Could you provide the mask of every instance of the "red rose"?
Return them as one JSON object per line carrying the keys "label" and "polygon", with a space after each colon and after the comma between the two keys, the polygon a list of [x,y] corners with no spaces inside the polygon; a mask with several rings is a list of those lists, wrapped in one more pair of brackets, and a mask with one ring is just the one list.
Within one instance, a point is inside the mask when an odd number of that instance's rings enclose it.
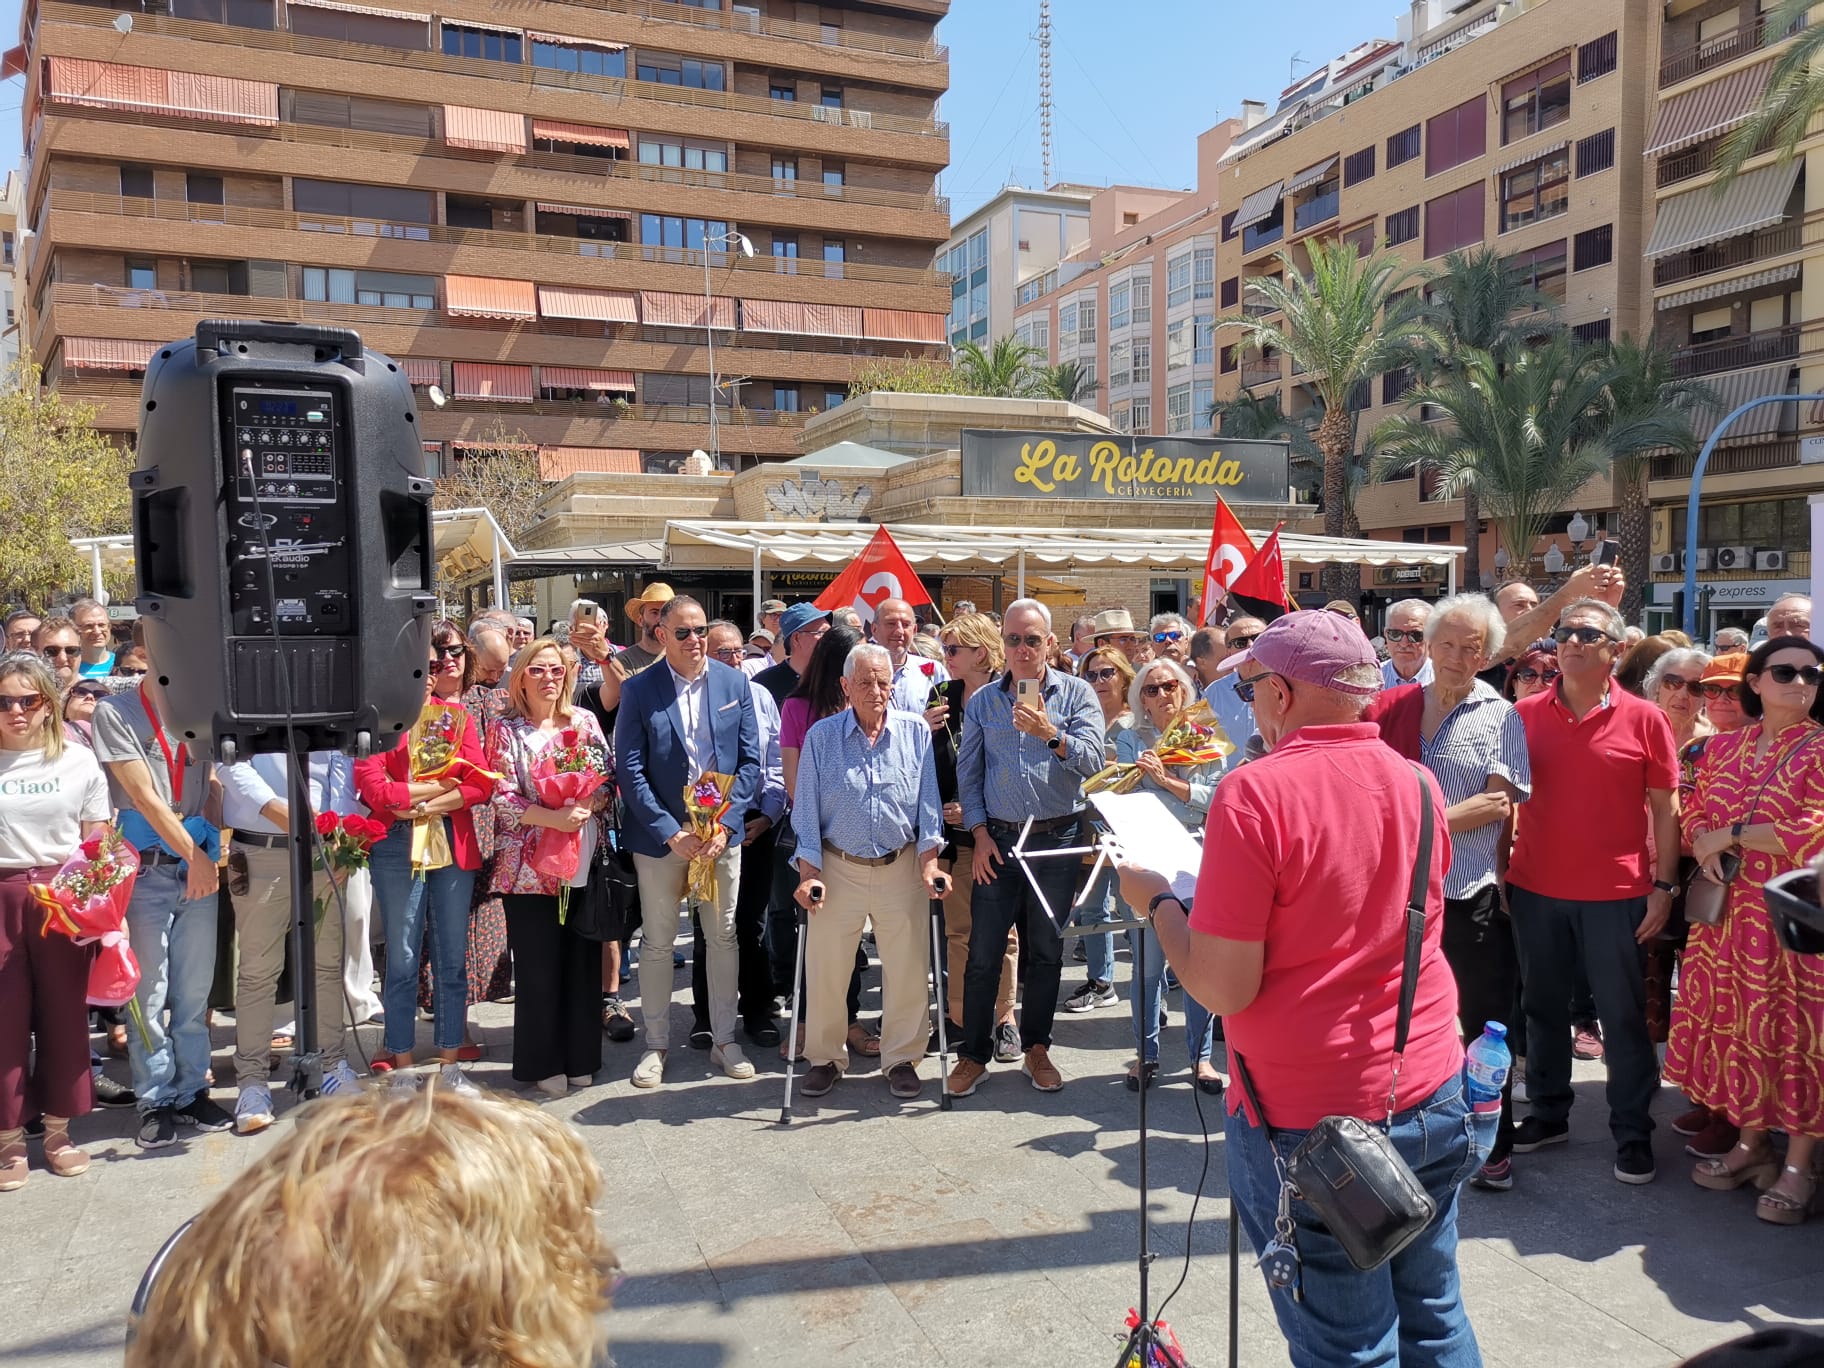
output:
{"label": "red rose", "polygon": [[920,667],[922,674],[928,679],[933,679],[935,675],[935,662],[928,660],[921,662]]}
{"label": "red rose", "polygon": [[560,734],[559,739],[560,744],[569,747],[573,747],[580,743],[579,733],[574,729],[567,729]]}
{"label": "red rose", "polygon": [[351,816],[346,821],[346,825],[364,839],[371,842],[384,838],[388,829],[388,825],[370,817]]}
{"label": "red rose", "polygon": [[321,813],[315,817],[315,827],[319,837],[328,838],[334,835],[341,819],[334,813]]}
{"label": "red rose", "polygon": [[80,850],[85,859],[94,860],[100,855],[100,837],[91,837],[81,843]]}

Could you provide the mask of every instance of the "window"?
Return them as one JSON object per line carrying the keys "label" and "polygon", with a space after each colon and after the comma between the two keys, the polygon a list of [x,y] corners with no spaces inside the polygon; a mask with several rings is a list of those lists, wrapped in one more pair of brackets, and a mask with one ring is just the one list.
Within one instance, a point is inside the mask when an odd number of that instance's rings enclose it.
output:
{"label": "window", "polygon": [[1112,330],[1126,329],[1131,324],[1131,297],[1130,286],[1127,281],[1111,284],[1109,291],[1109,325]]}
{"label": "window", "polygon": [[1353,247],[1359,257],[1365,257],[1373,254],[1379,244],[1374,221],[1370,221],[1350,230],[1342,235],[1343,244]]}
{"label": "window", "polygon": [[222,205],[224,201],[224,185],[222,176],[193,173],[188,173],[186,177],[186,198],[189,203],[198,204]]}
{"label": "window", "polygon": [[[725,238],[729,227],[725,221],[708,221],[650,214],[641,214],[641,243],[646,246],[702,251],[706,238]],[[725,247],[719,242],[715,250],[720,251]]]}
{"label": "window", "polygon": [[[300,179],[293,181],[293,207],[300,217],[299,226],[308,231],[348,231],[342,223],[322,224],[308,222],[306,215],[321,215],[353,219],[371,219],[389,223],[429,225],[436,222],[434,196],[430,192],[395,187]],[[390,233],[383,230],[373,235],[408,237],[427,241],[429,234],[421,229],[415,232]],[[356,232],[371,232],[373,225],[357,225]]]}
{"label": "window", "polygon": [[1193,364],[1199,366],[1206,366],[1212,364],[1214,356],[1215,319],[1210,315],[1198,315],[1193,319],[1194,331]]}
{"label": "window", "polygon": [[1167,309],[1190,303],[1192,287],[1192,256],[1188,252],[1167,260]]}
{"label": "window", "polygon": [[1578,234],[1573,239],[1573,270],[1580,271],[1608,264],[1613,258],[1613,225],[1604,225]]}
{"label": "window", "polygon": [[1567,262],[1566,241],[1560,240],[1520,254],[1508,259],[1521,286],[1528,286],[1561,303],[1565,293],[1565,278]]}
{"label": "window", "polygon": [[1151,341],[1147,339],[1134,339],[1133,346],[1132,382],[1136,384],[1151,384]]}
{"label": "window", "polygon": [[1576,174],[1581,177],[1611,169],[1615,163],[1615,131],[1610,129],[1578,141],[1576,145]]}
{"label": "window", "polygon": [[775,182],[788,181],[795,182],[798,178],[798,163],[795,157],[775,155],[771,158],[771,175]]}
{"label": "window", "polygon": [[1166,430],[1169,435],[1187,432],[1191,429],[1191,385],[1187,382],[1167,389]]}
{"label": "window", "polygon": [[431,25],[427,16],[408,17],[400,14],[376,13],[351,8],[341,10],[299,5],[287,6],[288,28],[295,34],[415,51],[428,51],[431,44]]}
{"label": "window", "polygon": [[1343,180],[1345,188],[1374,177],[1376,173],[1376,148],[1372,145],[1346,157],[1343,164]]}
{"label": "window", "polygon": [[173,0],[170,11],[173,17],[259,29],[270,30],[275,27],[273,8],[268,0]]}
{"label": "window", "polygon": [[1569,201],[1569,160],[1566,151],[1562,150],[1501,176],[1502,232],[1567,212]]}
{"label": "window", "polygon": [[229,295],[246,295],[248,291],[248,270],[245,262],[186,261],[189,290],[199,293]]}
{"label": "window", "polygon": [[294,90],[283,92],[290,100],[290,122],[428,138],[432,135],[431,109],[427,106],[321,92]]}
{"label": "window", "polygon": [[846,262],[846,243],[842,240],[825,238],[823,246],[823,259],[826,264],[826,277],[838,277],[842,274],[839,270],[827,269]]}
{"label": "window", "polygon": [[435,307],[434,299],[435,281],[433,277],[403,275],[394,273],[308,267],[303,268],[303,298],[309,301],[351,303],[393,308],[431,309]]}
{"label": "window", "polygon": [[1136,325],[1151,322],[1151,280],[1149,276],[1135,278],[1132,282],[1133,298],[1132,320]]}
{"label": "window", "polygon": [[1097,340],[1097,301],[1093,298],[1081,300],[1078,307],[1079,344],[1083,346],[1093,346]]}
{"label": "window", "polygon": [[1426,176],[1434,175],[1484,155],[1486,148],[1486,97],[1480,94],[1430,119],[1426,130]]}
{"label": "window", "polygon": [[1058,316],[1058,340],[1060,351],[1068,349],[1074,350],[1078,343],[1078,323],[1079,309],[1076,302],[1059,305]]}
{"label": "window", "polygon": [[10,231],[0,232],[0,257],[6,265],[13,265],[15,258],[15,240],[14,233]]}
{"label": "window", "polygon": [[1580,46],[1577,53],[1577,79],[1580,84],[1610,73],[1617,69],[1617,32],[1612,31],[1606,35]]}
{"label": "window", "polygon": [[1456,191],[1430,200],[1425,204],[1424,254],[1428,259],[1479,243],[1484,235],[1484,183],[1478,181]]}
{"label": "window", "polygon": [[1503,144],[1509,143],[1564,121],[1570,116],[1571,58],[1567,55],[1557,60],[1504,84],[1502,90],[1503,112]]}
{"label": "window", "polygon": [[1421,151],[1421,127],[1416,124],[1391,136],[1387,140],[1386,164],[1391,169],[1416,158]]}
{"label": "window", "polygon": [[972,235],[968,241],[968,264],[971,270],[985,267],[987,263],[988,249],[988,230],[983,228]]}
{"label": "window", "polygon": [[1719,340],[1731,334],[1733,309],[1725,305],[1719,308],[1694,312],[1690,320],[1688,341],[1693,344]]}
{"label": "window", "polygon": [[120,182],[120,193],[123,198],[153,198],[155,193],[153,170],[146,166],[124,164],[119,168]]}
{"label": "window", "polygon": [[1109,349],[1109,383],[1111,387],[1123,387],[1131,382],[1132,343],[1127,341],[1111,342]]}
{"label": "window", "polygon": [[1180,319],[1167,324],[1165,363],[1168,372],[1188,367],[1191,363],[1192,341],[1192,327],[1189,319]]}
{"label": "window", "polygon": [[800,394],[797,385],[775,384],[773,394],[773,408],[779,412],[799,412]]}
{"label": "window", "polygon": [[822,183],[825,187],[836,188],[844,185],[844,171],[842,167],[825,162],[822,167],[821,176]]}
{"label": "window", "polygon": [[1239,348],[1235,344],[1222,348],[1219,357],[1219,368],[1222,374],[1233,373],[1239,367]]}
{"label": "window", "polygon": [[647,404],[664,407],[679,406],[691,406],[708,407],[711,393],[707,375],[690,375],[649,373],[642,378],[642,397]]}
{"label": "window", "polygon": [[626,51],[581,43],[559,43],[534,37],[532,44],[532,65],[543,68],[619,78],[626,76]]}
{"label": "window", "polygon": [[1224,215],[1221,221],[1221,236],[1223,241],[1231,240],[1237,235],[1234,226],[1234,221],[1238,213],[1238,209],[1231,211]]}
{"label": "window", "polygon": [[819,104],[824,108],[840,109],[844,107],[844,96],[841,86],[821,85]]}
{"label": "window", "polygon": [[726,145],[695,142],[671,141],[642,137],[638,147],[638,159],[642,164],[657,165],[725,173],[728,169],[728,153]]}
{"label": "window", "polygon": [[1215,247],[1201,247],[1195,249],[1193,258],[1194,268],[1193,274],[1194,284],[1193,297],[1197,300],[1207,300],[1213,298],[1215,271]]}
{"label": "window", "polygon": [[795,235],[781,234],[775,234],[772,241],[772,256],[777,259],[796,259],[799,254],[799,244]]}
{"label": "window", "polygon": [[128,288],[149,290],[157,288],[155,261],[147,259],[138,259],[128,258],[125,263],[126,284]]}
{"label": "window", "polygon": [[1390,405],[1400,401],[1413,386],[1414,376],[1410,367],[1402,367],[1383,374],[1381,384],[1381,402],[1385,405]]}
{"label": "window", "polygon": [[797,98],[796,84],[792,82],[772,81],[769,85],[769,95],[771,99],[789,102],[795,102]]}
{"label": "window", "polygon": [[1415,239],[1419,236],[1420,224],[1420,208],[1416,205],[1387,216],[1385,221],[1386,241],[1389,246],[1398,245]]}
{"label": "window", "polygon": [[1119,403],[1111,404],[1109,408],[1109,418],[1111,426],[1122,433],[1131,433],[1132,429],[1129,404],[1124,401]]}
{"label": "window", "polygon": [[826,410],[837,408],[846,401],[848,394],[846,388],[826,387],[824,394],[824,406]]}
{"label": "window", "polygon": [[1130,411],[1130,432],[1137,434],[1148,434],[1151,428],[1151,398],[1139,398],[1132,401]]}
{"label": "window", "polygon": [[1239,303],[1240,281],[1239,277],[1233,277],[1224,280],[1221,285],[1220,296],[1220,307],[1226,310],[1238,307]]}
{"label": "window", "polygon": [[522,36],[516,31],[505,32],[498,30],[463,27],[446,21],[442,25],[442,50],[445,55],[459,56],[514,63],[522,63]]}
{"label": "window", "polygon": [[723,64],[668,54],[643,52],[639,54],[635,76],[641,81],[689,88],[721,91],[725,89],[725,68]]}

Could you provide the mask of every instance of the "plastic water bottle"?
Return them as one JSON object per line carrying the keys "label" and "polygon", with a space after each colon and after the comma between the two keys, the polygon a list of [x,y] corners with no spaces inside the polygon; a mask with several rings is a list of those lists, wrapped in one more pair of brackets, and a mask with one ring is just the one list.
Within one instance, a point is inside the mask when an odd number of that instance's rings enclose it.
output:
{"label": "plastic water bottle", "polygon": [[1482,1035],[1470,1045],[1466,1053],[1467,1096],[1473,1112],[1499,1112],[1502,1095],[1512,1063],[1512,1056],[1506,1041],[1507,1028],[1501,1022],[1487,1021]]}

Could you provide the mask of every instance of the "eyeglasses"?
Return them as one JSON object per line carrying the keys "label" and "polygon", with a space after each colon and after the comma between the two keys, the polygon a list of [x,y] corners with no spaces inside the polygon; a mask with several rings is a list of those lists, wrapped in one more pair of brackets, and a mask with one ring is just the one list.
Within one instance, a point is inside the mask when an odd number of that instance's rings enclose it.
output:
{"label": "eyeglasses", "polygon": [[1422,629],[1386,629],[1383,634],[1386,641],[1390,643],[1406,643],[1417,644],[1423,641],[1424,633]]}
{"label": "eyeglasses", "polygon": [[527,666],[525,673],[530,677],[540,679],[562,679],[567,673],[567,667],[561,666]]}
{"label": "eyeglasses", "polygon": [[705,625],[698,625],[694,626],[682,626],[671,628],[674,639],[681,642],[696,638],[701,639],[706,638],[709,628]]}
{"label": "eyeglasses", "polygon": [[1810,665],[1801,667],[1782,663],[1768,666],[1766,672],[1777,684],[1791,684],[1796,680],[1806,687],[1818,687],[1824,676],[1817,665]]}
{"label": "eyeglasses", "polygon": [[1733,684],[1711,683],[1704,683],[1701,687],[1705,700],[1716,700],[1726,697],[1735,697],[1737,693],[1737,686]]}
{"label": "eyeglasses", "polygon": [[1675,691],[1683,690],[1693,698],[1701,698],[1704,694],[1704,686],[1700,679],[1696,679],[1670,675],[1665,675],[1660,681],[1660,688],[1669,688]]}
{"label": "eyeglasses", "polygon": [[1230,637],[1226,643],[1227,647],[1232,650],[1238,650],[1245,649],[1258,639],[1259,633]]}
{"label": "eyeglasses", "polygon": [[1003,638],[1005,644],[1008,649],[1013,649],[1023,646],[1029,649],[1037,650],[1044,647],[1046,639],[1043,635],[1035,634],[1018,635],[1014,634],[1006,634]]}
{"label": "eyeglasses", "polygon": [[1243,702],[1251,704],[1255,702],[1255,692],[1257,684],[1270,676],[1272,672],[1267,672],[1244,681],[1238,679],[1235,688],[1236,694]]}
{"label": "eyeglasses", "polygon": [[1176,694],[1181,691],[1182,686],[1178,680],[1168,680],[1156,684],[1149,683],[1142,686],[1142,695],[1146,698],[1154,698],[1167,694]]}
{"label": "eyeglasses", "polygon": [[1603,628],[1587,626],[1558,626],[1552,633],[1553,639],[1560,645],[1572,642],[1590,645],[1605,641],[1612,642],[1617,639]]}
{"label": "eyeglasses", "polygon": [[733,646],[717,649],[710,653],[718,658],[726,660],[739,660],[744,654],[744,648],[740,646]]}
{"label": "eyeglasses", "polygon": [[42,708],[46,700],[42,694],[33,693],[21,696],[0,695],[0,713],[8,713],[17,710],[28,717]]}
{"label": "eyeglasses", "polygon": [[1143,639],[1137,634],[1129,633],[1111,635],[1106,640],[1107,642],[1118,647],[1127,648],[1139,645]]}
{"label": "eyeglasses", "polygon": [[434,657],[440,660],[446,657],[460,660],[466,655],[467,651],[466,645],[458,643],[443,645],[433,645],[431,649]]}
{"label": "eyeglasses", "polygon": [[41,653],[48,658],[68,657],[72,658],[81,656],[82,648],[78,646],[45,646]]}
{"label": "eyeglasses", "polygon": [[1176,642],[1182,639],[1184,634],[1176,629],[1152,633],[1152,638],[1155,643],[1164,644]]}
{"label": "eyeglasses", "polygon": [[1107,682],[1118,677],[1119,672],[1114,666],[1086,671],[1082,677],[1092,685]]}
{"label": "eyeglasses", "polygon": [[1527,683],[1542,680],[1549,684],[1559,678],[1561,672],[1557,670],[1540,670],[1529,667],[1514,672],[1513,678],[1516,682]]}

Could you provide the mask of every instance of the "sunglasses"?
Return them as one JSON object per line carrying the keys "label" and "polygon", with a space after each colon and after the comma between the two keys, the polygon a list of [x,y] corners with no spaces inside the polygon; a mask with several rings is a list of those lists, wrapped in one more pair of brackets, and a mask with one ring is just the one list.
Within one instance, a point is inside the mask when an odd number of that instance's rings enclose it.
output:
{"label": "sunglasses", "polygon": [[1422,629],[1386,629],[1383,634],[1386,641],[1390,643],[1406,643],[1417,644],[1423,641],[1424,633]]}
{"label": "sunglasses", "polygon": [[48,658],[68,657],[72,658],[81,656],[82,647],[48,646],[42,649],[42,654]]}
{"label": "sunglasses", "polygon": [[1616,638],[1603,629],[1592,626],[1559,626],[1552,633],[1553,640],[1560,644],[1574,642],[1590,645],[1605,641],[1614,642]]}
{"label": "sunglasses", "polygon": [[1184,633],[1174,630],[1153,633],[1152,638],[1155,643],[1164,644],[1175,642],[1182,640]]}
{"label": "sunglasses", "polygon": [[698,625],[694,626],[682,626],[671,628],[674,639],[681,642],[696,638],[701,639],[706,638],[709,628],[705,625]]}
{"label": "sunglasses", "polygon": [[1694,698],[1700,698],[1704,695],[1705,687],[1701,680],[1667,675],[1660,680],[1660,688],[1670,688],[1675,692],[1682,690]]}
{"label": "sunglasses", "polygon": [[1703,695],[1707,700],[1716,700],[1724,698],[1737,696],[1737,689],[1734,684],[1704,683],[1701,687]]}
{"label": "sunglasses", "polygon": [[1235,687],[1236,694],[1245,703],[1253,704],[1255,700],[1255,692],[1257,684],[1270,676],[1269,672],[1244,681],[1238,680]]}
{"label": "sunglasses", "polygon": [[42,694],[35,693],[22,696],[12,696],[0,695],[0,714],[18,711],[28,716],[33,714],[43,707],[45,700]]}
{"label": "sunglasses", "polygon": [[1023,646],[1029,649],[1037,650],[1043,648],[1046,639],[1043,635],[1035,634],[1018,635],[1014,634],[1006,634],[1003,639],[1007,649],[1013,649]]}
{"label": "sunglasses", "polygon": [[946,657],[971,649],[980,649],[962,643],[954,642],[944,642],[942,648]]}
{"label": "sunglasses", "polygon": [[1113,667],[1099,668],[1084,672],[1083,678],[1092,684],[1107,682],[1118,677],[1119,671]]}
{"label": "sunglasses", "polygon": [[1142,686],[1142,695],[1146,698],[1155,698],[1165,694],[1177,694],[1183,688],[1177,680],[1169,680],[1157,684],[1149,683]]}
{"label": "sunglasses", "polygon": [[1259,633],[1244,635],[1228,638],[1226,644],[1229,649],[1234,650],[1245,649],[1258,639]]}
{"label": "sunglasses", "polygon": [[1558,679],[1561,672],[1556,670],[1547,670],[1543,671],[1529,667],[1515,672],[1513,676],[1516,682],[1530,683],[1543,679],[1547,684]]}
{"label": "sunglasses", "polygon": [[540,679],[562,679],[567,673],[567,667],[561,666],[528,666],[525,672],[529,677]]}
{"label": "sunglasses", "polygon": [[1105,639],[1108,643],[1123,648],[1140,645],[1142,638],[1137,634],[1128,633],[1112,635]]}
{"label": "sunglasses", "polygon": [[1782,663],[1768,666],[1766,672],[1777,684],[1791,684],[1796,680],[1806,687],[1816,688],[1824,678],[1824,672],[1814,665],[1800,667]]}
{"label": "sunglasses", "polygon": [[459,660],[466,656],[467,650],[466,644],[449,644],[447,645],[433,645],[432,650],[433,657],[440,660],[447,657]]}

